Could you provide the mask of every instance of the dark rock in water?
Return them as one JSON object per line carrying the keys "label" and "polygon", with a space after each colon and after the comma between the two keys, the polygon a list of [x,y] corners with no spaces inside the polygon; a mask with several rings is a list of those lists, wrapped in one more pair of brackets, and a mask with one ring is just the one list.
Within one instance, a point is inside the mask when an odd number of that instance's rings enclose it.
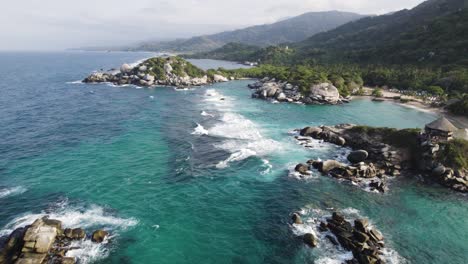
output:
{"label": "dark rock in water", "polygon": [[84,239],[86,236],[86,235],[85,231],[81,228],[76,228],[72,230],[72,238],[78,240]]}
{"label": "dark rock in water", "polygon": [[302,136],[317,137],[319,133],[321,133],[322,130],[320,128],[314,127],[306,127],[300,131],[300,135]]}
{"label": "dark rock in water", "polygon": [[292,216],[292,220],[294,224],[303,224],[303,222],[299,214],[298,213],[294,213]]}
{"label": "dark rock in water", "polygon": [[369,240],[369,236],[366,234],[362,232],[359,231],[355,231],[353,232],[354,236],[358,242],[363,243],[367,242]]}
{"label": "dark rock in water", "polygon": [[361,232],[366,232],[367,228],[369,224],[368,220],[366,219],[356,219],[354,222],[354,223],[356,230],[357,230]]}
{"label": "dark rock in water", "polygon": [[318,245],[318,241],[316,237],[312,234],[310,233],[308,233],[303,236],[303,242],[306,244],[311,247],[316,247]]}
{"label": "dark rock in water", "polygon": [[18,228],[11,233],[8,238],[3,248],[0,252],[0,263],[13,263],[13,260],[18,258],[21,253],[21,249],[22,249],[24,244],[23,237],[26,231],[29,227],[29,226],[22,228]]}
{"label": "dark rock in water", "polygon": [[94,232],[93,232],[91,241],[98,243],[102,243],[106,237],[107,237],[109,233],[106,231],[102,230],[98,230]]}
{"label": "dark rock in water", "polygon": [[344,216],[336,212],[335,211],[332,215],[332,220],[333,220],[340,224],[344,222],[345,220]]}
{"label": "dark rock in water", "polygon": [[348,161],[349,161],[354,164],[362,162],[367,159],[368,155],[368,152],[364,150],[358,150],[350,153],[347,157]]}
{"label": "dark rock in water", "polygon": [[66,228],[63,232],[63,234],[66,238],[73,239],[73,235],[72,230],[71,228]]}
{"label": "dark rock in water", "polygon": [[296,171],[303,175],[310,175],[309,168],[307,165],[303,164],[298,164],[297,166],[296,164],[295,171]]}
{"label": "dark rock in water", "polygon": [[338,246],[339,244],[335,237],[334,237],[330,235],[326,235],[326,237],[333,245]]}
{"label": "dark rock in water", "polygon": [[328,230],[328,226],[326,222],[321,222],[319,228],[320,231],[324,232]]}

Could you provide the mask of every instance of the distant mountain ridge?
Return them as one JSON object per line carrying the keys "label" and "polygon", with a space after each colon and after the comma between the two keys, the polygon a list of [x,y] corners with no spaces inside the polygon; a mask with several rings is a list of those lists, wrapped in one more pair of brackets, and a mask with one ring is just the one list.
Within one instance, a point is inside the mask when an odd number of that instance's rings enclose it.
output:
{"label": "distant mountain ridge", "polygon": [[301,41],[318,33],[330,30],[347,23],[365,17],[365,16],[354,13],[335,11],[328,11],[326,12],[311,12],[300,15],[296,17],[286,19],[270,24],[255,26],[237,30],[223,32],[211,35],[200,36],[187,39],[180,39],[172,41],[152,42],[147,42],[130,49],[131,50],[158,51],[185,52],[201,52],[213,50],[219,48],[228,43],[239,43],[243,44],[263,47],[271,45],[277,45],[283,43],[289,43]]}
{"label": "distant mountain ridge", "polygon": [[428,0],[410,10],[403,10],[390,14],[365,18],[345,24],[327,32],[320,33],[292,46],[298,51],[297,56],[317,59],[321,61],[331,61],[366,62],[377,63],[381,62],[397,64],[402,63],[432,62],[437,63],[447,63],[461,59],[458,55],[466,54],[468,46],[468,0]]}
{"label": "distant mountain ridge", "polygon": [[[397,65],[406,64],[431,66],[446,65],[463,65],[468,66],[468,19],[468,0],[429,0],[410,10],[406,9],[389,14],[367,17],[347,23],[329,31],[319,33],[303,41],[288,44],[288,50],[283,44],[272,47],[254,49],[245,46],[229,44],[228,46],[204,53],[194,54],[193,57],[220,58],[227,60],[244,60],[275,64],[326,63],[389,64]],[[234,47],[238,48],[237,52]]]}

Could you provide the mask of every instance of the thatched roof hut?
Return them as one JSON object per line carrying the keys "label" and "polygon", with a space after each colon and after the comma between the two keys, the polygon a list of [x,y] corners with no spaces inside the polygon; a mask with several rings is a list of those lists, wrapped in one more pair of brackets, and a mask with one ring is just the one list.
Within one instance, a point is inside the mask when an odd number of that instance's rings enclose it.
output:
{"label": "thatched roof hut", "polygon": [[426,134],[435,139],[440,140],[447,140],[447,141],[452,139],[453,135],[458,129],[458,128],[454,126],[451,122],[444,117],[442,117],[430,123],[425,126],[425,130]]}

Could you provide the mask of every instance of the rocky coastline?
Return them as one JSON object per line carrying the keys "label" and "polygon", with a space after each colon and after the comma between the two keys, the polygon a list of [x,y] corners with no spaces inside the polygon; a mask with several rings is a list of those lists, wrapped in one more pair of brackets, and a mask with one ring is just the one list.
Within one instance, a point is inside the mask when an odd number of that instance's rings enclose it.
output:
{"label": "rocky coastline", "polygon": [[358,126],[350,124],[331,126],[309,127],[297,130],[301,134],[294,137],[303,145],[307,145],[313,140],[319,140],[340,146],[348,147],[353,150],[348,156],[349,165],[333,160],[310,160],[306,163],[297,165],[295,170],[302,175],[308,175],[314,169],[325,175],[349,181],[355,185],[360,185],[372,191],[384,192],[388,189],[387,178],[403,175],[423,175],[430,179],[459,192],[468,192],[468,175],[466,169],[453,169],[443,165],[438,157],[442,148],[441,144],[435,144],[428,140],[426,135],[418,130],[411,129],[401,130],[386,128],[377,128]]}
{"label": "rocky coastline", "polygon": [[76,258],[67,256],[69,250],[77,249],[72,246],[72,241],[79,241],[90,240],[94,243],[102,243],[108,238],[109,234],[106,230],[97,230],[89,235],[81,228],[63,228],[61,221],[44,217],[36,220],[30,225],[18,228],[11,233],[6,240],[0,253],[0,263],[31,264],[53,263],[54,264],[72,264],[77,262]]}
{"label": "rocky coastline", "polygon": [[[336,247],[341,247],[344,249],[352,252],[352,259],[345,260],[345,264],[374,264],[385,263],[383,257],[384,253],[382,251],[385,247],[384,237],[380,231],[370,225],[368,219],[362,218],[354,219],[354,221],[347,220],[344,216],[337,212],[333,212],[333,214],[315,226],[318,231],[323,234],[323,237]],[[304,243],[310,247],[314,248],[324,241],[320,241],[314,233],[305,233],[300,237]],[[292,216],[292,221],[293,225],[305,225],[299,213],[294,213]]]}
{"label": "rocky coastline", "polygon": [[229,79],[219,74],[213,74],[211,75],[179,57],[155,57],[147,60],[133,67],[128,64],[123,64],[118,71],[114,70],[105,72],[101,71],[92,73],[82,81],[85,83],[111,83],[117,85],[133,85],[145,87],[162,86],[189,87],[206,85],[219,82],[227,82]]}
{"label": "rocky coastline", "polygon": [[307,91],[303,91],[296,85],[286,82],[278,81],[267,77],[247,86],[253,90],[252,97],[267,100],[272,100],[280,102],[311,104],[315,104],[322,105],[326,104],[333,105],[345,103],[348,103],[350,98],[345,98],[340,95],[338,89],[331,84],[327,83],[313,84]]}

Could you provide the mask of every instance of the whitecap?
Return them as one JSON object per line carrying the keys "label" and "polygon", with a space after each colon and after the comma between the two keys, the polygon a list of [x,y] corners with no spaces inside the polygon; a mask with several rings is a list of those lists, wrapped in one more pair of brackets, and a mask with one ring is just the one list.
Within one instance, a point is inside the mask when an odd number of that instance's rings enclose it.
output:
{"label": "whitecap", "polygon": [[68,84],[84,84],[82,80],[78,80],[76,81],[65,82]]}
{"label": "whitecap", "polygon": [[213,117],[215,116],[211,114],[206,112],[207,111],[202,111],[201,114],[201,116],[206,116]]}
{"label": "whitecap", "polygon": [[22,194],[23,193],[27,191],[26,187],[18,186],[16,187],[6,188],[0,189],[0,198],[4,198],[9,196]]}
{"label": "whitecap", "polygon": [[196,135],[208,135],[209,132],[200,124],[197,123],[197,126],[191,134]]}
{"label": "whitecap", "polygon": [[85,264],[89,263],[93,263],[99,260],[106,258],[109,254],[109,250],[107,246],[109,239],[112,239],[112,236],[105,238],[105,240],[101,243],[95,243],[90,240],[73,241],[70,246],[71,250],[67,251],[66,257],[73,257],[79,260],[79,263]]}
{"label": "whitecap", "polygon": [[262,167],[265,168],[261,173],[263,175],[269,174],[271,171],[273,167],[271,163],[270,165],[270,161],[266,159],[262,159],[263,165]]}

